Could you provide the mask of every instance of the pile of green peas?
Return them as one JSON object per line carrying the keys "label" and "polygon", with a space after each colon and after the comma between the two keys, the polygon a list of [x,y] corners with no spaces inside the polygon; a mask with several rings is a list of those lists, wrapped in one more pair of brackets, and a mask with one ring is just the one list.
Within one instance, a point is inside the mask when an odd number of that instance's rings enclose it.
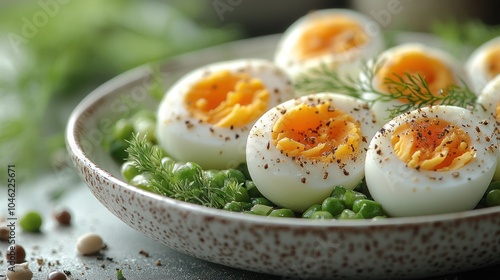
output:
{"label": "pile of green peas", "polygon": [[[309,207],[302,215],[303,218],[318,219],[374,219],[385,218],[386,216],[381,204],[368,197],[366,194],[355,190],[348,189],[342,186],[336,186],[333,190],[330,196],[323,200],[322,204],[315,204]],[[356,187],[360,188],[361,186]]]}

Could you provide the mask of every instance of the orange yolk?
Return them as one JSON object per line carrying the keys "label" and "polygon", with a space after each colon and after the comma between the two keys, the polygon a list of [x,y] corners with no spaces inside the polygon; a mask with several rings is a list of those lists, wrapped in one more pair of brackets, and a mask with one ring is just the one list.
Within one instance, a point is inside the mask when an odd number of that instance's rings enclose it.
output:
{"label": "orange yolk", "polygon": [[497,122],[500,123],[500,102],[499,102],[496,107],[495,113],[496,119]]}
{"label": "orange yolk", "polygon": [[239,127],[247,124],[261,116],[267,108],[270,94],[260,79],[253,78],[246,74],[242,73],[232,73],[229,71],[220,71],[210,75],[196,83],[186,95],[185,99],[185,103],[188,109],[197,118],[205,122],[221,127]]}
{"label": "orange yolk", "polygon": [[288,156],[299,160],[304,159],[315,160],[325,162],[332,162],[336,161],[340,164],[342,161],[356,157],[362,136],[360,125],[352,116],[340,110],[334,108],[327,102],[314,105],[301,104],[284,112],[273,126],[272,135],[273,143],[280,152]]}
{"label": "orange yolk", "polygon": [[447,121],[439,119],[420,118],[399,126],[395,130],[391,140],[394,151],[397,156],[410,167],[420,170],[444,171],[455,170],[464,166],[474,157],[475,153],[471,144],[470,136],[460,128]]}
{"label": "orange yolk", "polygon": [[500,74],[500,46],[495,46],[492,51],[490,51],[486,58],[488,74],[490,79],[493,79],[496,75]]}
{"label": "orange yolk", "polygon": [[298,47],[297,49],[299,58],[303,60],[331,53],[335,54],[344,52],[356,47],[364,44],[368,41],[368,37],[359,24],[351,19],[343,16],[336,16],[338,17],[323,18],[314,20],[306,29],[299,40]]}
{"label": "orange yolk", "polygon": [[[405,74],[409,74],[413,76],[420,75],[427,83],[430,93],[435,96],[444,93],[444,90],[452,85],[457,84],[452,71],[447,65],[438,59],[431,57],[420,51],[414,51],[398,55],[390,58],[381,68],[377,74],[377,79],[382,85],[380,87],[382,91],[390,92],[389,86],[395,86],[387,81],[389,79],[400,83],[400,76],[407,83],[409,81]],[[411,89],[399,88],[397,89],[405,95],[411,96],[413,94]],[[401,98],[401,102],[408,102],[408,100]]]}

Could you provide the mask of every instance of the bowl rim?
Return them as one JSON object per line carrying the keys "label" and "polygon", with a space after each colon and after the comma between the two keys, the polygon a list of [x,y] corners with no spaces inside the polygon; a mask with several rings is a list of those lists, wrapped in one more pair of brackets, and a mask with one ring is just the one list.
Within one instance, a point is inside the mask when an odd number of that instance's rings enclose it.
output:
{"label": "bowl rim", "polygon": [[[330,229],[335,227],[366,228],[384,227],[417,226],[430,223],[451,222],[459,220],[480,218],[500,214],[500,206],[491,207],[444,214],[408,217],[393,217],[377,220],[314,220],[298,218],[276,218],[232,212],[225,210],[208,207],[174,199],[137,188],[116,177],[104,168],[95,163],[85,152],[81,143],[83,131],[78,131],[78,127],[83,126],[85,120],[100,103],[107,98],[115,98],[121,94],[119,89],[125,89],[130,85],[151,75],[151,63],[129,70],[109,80],[92,91],[79,102],[72,112],[66,125],[65,140],[68,152],[72,157],[76,157],[80,162],[91,169],[97,176],[109,181],[113,184],[138,196],[143,196],[160,204],[165,204],[171,207],[178,207],[182,210],[193,212],[225,220],[232,220],[247,223],[271,226],[306,227],[317,229]],[[256,46],[267,40],[275,40],[282,34],[274,34],[264,36],[239,40],[176,56],[160,62],[160,66],[171,65],[190,65],[189,61],[196,61],[196,56],[202,56],[228,48],[237,48],[251,44]]]}

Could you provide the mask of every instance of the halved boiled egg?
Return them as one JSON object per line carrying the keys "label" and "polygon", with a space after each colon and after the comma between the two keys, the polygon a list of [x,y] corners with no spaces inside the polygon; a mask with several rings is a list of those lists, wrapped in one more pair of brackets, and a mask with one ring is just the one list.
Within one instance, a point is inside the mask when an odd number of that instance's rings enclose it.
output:
{"label": "halved boiled egg", "polygon": [[[484,114],[485,118],[489,120],[491,125],[496,133],[497,140],[500,140],[500,75],[498,75],[489,82],[485,86],[478,97],[477,102],[480,106],[476,106],[476,110],[480,113]],[[493,180],[500,181],[500,163],[497,167]]]}
{"label": "halved boiled egg", "polygon": [[357,76],[363,60],[371,58],[380,52],[384,47],[380,29],[377,23],[364,15],[354,11],[342,9],[326,9],[312,12],[300,18],[285,31],[277,47],[274,60],[277,65],[287,70],[292,79],[301,74],[323,65],[327,66],[338,71],[338,73],[353,76]]}
{"label": "halved boiled egg", "polygon": [[497,141],[493,131],[481,115],[460,107],[439,105],[414,110],[395,117],[381,128],[372,139],[367,152],[365,166],[365,179],[369,190],[374,199],[382,204],[385,211],[391,216],[410,216],[440,214],[473,209],[483,195],[492,179],[498,160]]}
{"label": "halved boiled egg", "polygon": [[353,189],[364,177],[364,165],[365,153],[368,143],[377,129],[373,114],[365,102],[348,96],[331,93],[318,93],[287,101],[275,107],[263,115],[252,128],[248,137],[246,152],[248,170],[256,186],[263,195],[276,204],[300,212],[328,197],[335,186],[340,185]]}
{"label": "halved boiled egg", "polygon": [[469,78],[471,82],[471,88],[478,94],[486,85],[490,81],[500,73],[500,37],[495,38],[490,40],[479,47],[470,55],[466,62],[465,67]]}
{"label": "halved boiled egg", "polygon": [[[463,68],[459,62],[443,50],[416,43],[407,43],[396,46],[385,51],[375,60],[369,61],[369,66],[377,69],[372,81],[374,87],[379,91],[385,94],[393,92],[400,92],[404,96],[410,96],[416,94],[428,94],[436,96],[446,94],[446,89],[453,85],[459,85],[464,75]],[[389,121],[390,110],[399,105],[408,103],[408,99],[404,97],[387,101],[378,101],[373,104],[372,109],[375,113],[379,122],[383,124]],[[415,80],[417,85],[423,89],[420,92],[412,87],[406,87],[396,84],[402,82],[407,83],[410,81],[408,75],[415,77],[419,76],[425,80],[428,88],[424,89],[424,83]],[[377,94],[368,92],[364,94],[363,98],[370,101],[381,97]],[[426,104],[429,105],[438,105],[436,104]]]}
{"label": "halved boiled egg", "polygon": [[211,64],[188,73],[172,86],[162,101],[157,112],[157,136],[159,144],[163,147],[170,156],[180,161],[193,161],[206,169],[223,169],[232,168],[245,161],[245,146],[250,129],[259,117],[272,107],[294,97],[293,89],[285,73],[268,61],[259,59],[248,59],[244,60],[235,60]]}

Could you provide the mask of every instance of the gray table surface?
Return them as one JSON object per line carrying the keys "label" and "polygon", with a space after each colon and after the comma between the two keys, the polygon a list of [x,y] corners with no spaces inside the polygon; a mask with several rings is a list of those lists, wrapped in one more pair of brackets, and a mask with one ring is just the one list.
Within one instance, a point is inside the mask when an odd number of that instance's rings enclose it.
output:
{"label": "gray table surface", "polygon": [[[24,211],[38,210],[45,219],[40,233],[27,233],[17,229],[15,241],[26,249],[29,265],[34,274],[34,279],[45,279],[49,272],[57,269],[69,271],[73,279],[116,279],[116,269],[121,269],[126,279],[250,279],[286,279],[282,277],[261,274],[231,268],[201,260],[176,252],[144,236],[139,232],[129,227],[111,213],[95,198],[78,177],[70,172],[66,172],[66,177],[50,174],[31,183],[18,186],[16,211],[20,217]],[[75,249],[77,239],[82,233],[95,232],[102,236],[107,247],[99,256],[80,256]],[[435,280],[479,279],[486,279],[486,276],[500,271],[500,267],[491,267],[485,269],[433,278]],[[72,225],[67,227],[60,226],[50,215],[55,206],[63,206],[69,209],[72,214]],[[0,242],[0,251],[4,259],[7,246],[7,242]],[[64,189],[62,196],[56,201],[50,199],[51,195]],[[7,207],[5,203],[0,203],[0,215],[6,216]],[[0,275],[5,274],[7,263],[3,261],[0,265]],[[6,188],[0,188],[1,192],[6,192]],[[2,200],[7,196],[2,193]]]}

